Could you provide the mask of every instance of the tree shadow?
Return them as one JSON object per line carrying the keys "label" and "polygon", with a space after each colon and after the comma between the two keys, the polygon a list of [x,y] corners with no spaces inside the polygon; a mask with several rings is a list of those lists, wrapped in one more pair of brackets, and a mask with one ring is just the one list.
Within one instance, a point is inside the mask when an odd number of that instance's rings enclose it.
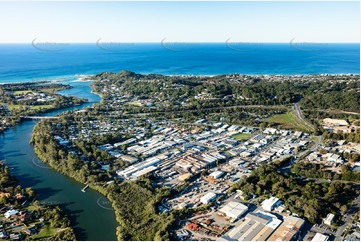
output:
{"label": "tree shadow", "polygon": [[14,157],[24,156],[27,154],[23,153],[20,153],[19,150],[9,150],[11,151],[0,152],[0,160],[2,159],[6,159],[6,157],[11,157],[9,156]]}
{"label": "tree shadow", "polygon": [[76,239],[79,241],[86,241],[87,239],[87,237],[86,230],[80,227],[79,226],[78,218],[80,215],[84,210],[78,209],[80,210],[71,210],[67,208],[67,205],[74,204],[74,202],[70,202],[72,203],[64,203],[59,205],[59,206],[64,212],[68,217],[70,221],[70,224],[73,229],[76,236]]}
{"label": "tree shadow", "polygon": [[[46,200],[54,196],[63,190],[59,189],[55,189],[48,187],[44,187],[46,188],[33,188],[34,190],[38,195],[38,199],[41,201]],[[60,204],[61,204],[60,200],[59,203]]]}
{"label": "tree shadow", "polygon": [[10,171],[13,175],[15,172],[15,177],[18,179],[19,183],[23,188],[30,187],[34,189],[35,189],[34,186],[35,186],[41,182],[41,179],[38,177],[33,176],[26,174],[17,175],[17,170],[19,169],[15,166],[16,167],[12,167],[14,166],[10,167]]}

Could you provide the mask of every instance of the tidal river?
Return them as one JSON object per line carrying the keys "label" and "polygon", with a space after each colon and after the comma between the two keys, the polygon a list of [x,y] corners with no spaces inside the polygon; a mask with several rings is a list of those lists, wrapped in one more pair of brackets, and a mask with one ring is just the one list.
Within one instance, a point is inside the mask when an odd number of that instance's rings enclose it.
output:
{"label": "tidal river", "polygon": [[[11,173],[17,177],[22,187],[32,187],[39,195],[40,202],[51,204],[59,204],[67,213],[72,222],[78,240],[116,240],[116,224],[115,215],[108,200],[97,192],[87,188],[85,193],[80,191],[85,186],[73,180],[58,173],[37,159],[32,147],[29,143],[32,131],[36,123],[32,121],[26,121],[12,129],[8,130],[0,139],[0,160],[5,160],[5,164],[10,167]],[[75,88],[68,90],[62,90],[61,94],[88,98],[89,102],[83,105],[59,110],[45,114],[51,116],[69,110],[79,109],[93,104],[100,101],[99,96],[92,94],[89,86],[89,82],[74,82],[70,84]]]}

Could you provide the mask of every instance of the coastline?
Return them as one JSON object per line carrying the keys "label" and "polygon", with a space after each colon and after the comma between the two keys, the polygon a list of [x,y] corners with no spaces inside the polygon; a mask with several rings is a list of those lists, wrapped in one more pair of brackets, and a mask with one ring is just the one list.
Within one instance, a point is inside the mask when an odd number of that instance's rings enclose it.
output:
{"label": "coastline", "polygon": [[[137,74],[148,75],[153,74],[166,76],[175,77],[212,77],[226,75],[236,75],[254,77],[264,77],[271,76],[279,77],[277,76],[296,77],[305,77],[324,76],[347,76],[360,75],[360,73],[326,73],[306,74],[257,74],[237,73],[236,72],[232,73],[228,73],[208,74],[169,74],[163,73],[141,72],[137,72]],[[97,75],[95,74],[93,75],[88,75],[91,76]],[[119,72],[121,71],[123,70],[119,70]]]}
{"label": "coastline", "polygon": [[[302,76],[306,77],[319,76],[333,76],[331,75],[339,76],[343,76],[360,75],[360,72],[338,72],[326,73],[324,72],[308,74],[300,73],[292,73],[294,74],[286,73],[281,74],[277,73],[257,73],[235,72],[228,72],[230,73],[223,72],[212,74],[196,73],[198,74],[184,74],[180,73],[176,74],[169,74],[165,72],[141,72],[136,72],[144,75],[154,74],[175,77],[179,76],[180,77],[212,77],[220,75],[238,75],[254,77],[277,76],[298,77]],[[85,76],[87,78],[93,76],[97,74],[70,74],[68,75],[61,75],[45,76],[37,78],[42,80],[37,81],[33,79],[26,79],[20,80],[12,79],[8,81],[0,81],[0,85],[30,83],[30,82],[43,83],[49,82],[50,83],[58,82],[64,84],[74,83],[91,82],[95,81],[91,79],[87,80],[81,80],[82,77],[79,78],[77,75]],[[119,72],[127,69],[118,69]]]}

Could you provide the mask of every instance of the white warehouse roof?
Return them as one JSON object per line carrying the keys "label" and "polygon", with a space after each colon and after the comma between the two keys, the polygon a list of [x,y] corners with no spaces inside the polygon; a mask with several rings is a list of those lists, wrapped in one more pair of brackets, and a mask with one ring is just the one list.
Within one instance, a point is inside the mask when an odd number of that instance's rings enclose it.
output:
{"label": "white warehouse roof", "polygon": [[314,242],[328,241],[329,236],[324,235],[320,233],[316,233],[316,234],[311,241]]}
{"label": "white warehouse roof", "polygon": [[248,207],[241,203],[235,202],[229,202],[229,203],[224,206],[224,207],[219,210],[220,212],[225,214],[228,217],[232,218],[237,219],[245,213],[248,209]]}
{"label": "white warehouse roof", "polygon": [[222,171],[215,171],[213,172],[208,176],[210,176],[214,178],[214,179],[218,179],[220,177],[224,174]]}
{"label": "white warehouse roof", "polygon": [[271,211],[272,210],[278,205],[280,205],[281,202],[280,199],[279,199],[275,197],[270,197],[270,198],[263,201],[262,204],[262,208],[267,211]]}
{"label": "white warehouse roof", "polygon": [[201,196],[200,200],[203,204],[207,204],[211,201],[215,199],[217,195],[215,193],[211,192],[208,193],[202,197]]}

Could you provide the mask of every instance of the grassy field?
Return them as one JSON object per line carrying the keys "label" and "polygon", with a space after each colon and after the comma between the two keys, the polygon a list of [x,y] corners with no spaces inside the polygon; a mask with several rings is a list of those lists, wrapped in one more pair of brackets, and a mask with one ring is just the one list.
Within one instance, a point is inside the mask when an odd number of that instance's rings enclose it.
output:
{"label": "grassy field", "polygon": [[244,133],[240,133],[240,134],[233,135],[232,138],[239,140],[248,140],[251,136],[251,134]]}
{"label": "grassy field", "polygon": [[51,228],[49,224],[47,225],[46,225],[42,228],[41,229],[38,234],[31,236],[32,239],[37,240],[41,239],[45,239],[54,235],[55,233],[53,229]]}
{"label": "grassy field", "polygon": [[55,93],[61,90],[63,90],[63,88],[44,88],[40,90],[41,92],[48,93]]}
{"label": "grassy field", "polygon": [[23,90],[19,91],[14,91],[14,95],[23,95],[28,93],[32,93],[32,91],[30,90]]}
{"label": "grassy field", "polygon": [[26,208],[31,211],[37,210],[36,209],[36,207],[34,205],[30,205]]}
{"label": "grassy field", "polygon": [[144,106],[142,104],[136,101],[132,101],[127,103],[129,105],[136,106],[140,106],[138,107]]}
{"label": "grassy field", "polygon": [[293,112],[287,112],[289,113],[273,115],[265,120],[265,121],[271,124],[279,125],[282,129],[295,129],[304,131],[308,131],[309,130],[307,126],[303,123],[297,119]]}
{"label": "grassy field", "polygon": [[38,91],[26,90],[22,90],[14,91],[13,94],[16,95],[24,95],[28,93],[44,92],[45,93],[55,93],[59,91],[65,89],[61,87],[55,88],[57,87],[49,88],[44,88],[46,87],[43,88]]}
{"label": "grassy field", "polygon": [[28,108],[33,110],[48,109],[53,108],[53,106],[51,105],[36,105],[32,106],[26,105],[8,105],[9,110],[11,111],[17,109]]}

